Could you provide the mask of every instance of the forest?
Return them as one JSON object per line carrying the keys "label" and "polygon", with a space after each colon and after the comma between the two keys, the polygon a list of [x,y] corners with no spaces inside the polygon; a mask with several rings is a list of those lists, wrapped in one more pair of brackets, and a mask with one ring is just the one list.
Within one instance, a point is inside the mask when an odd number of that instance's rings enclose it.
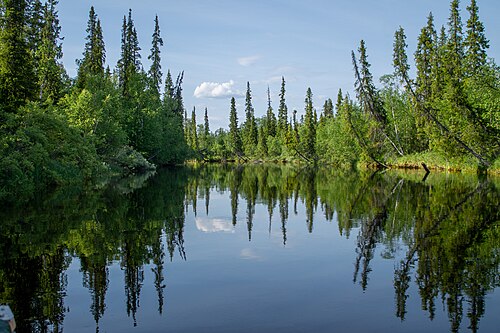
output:
{"label": "forest", "polygon": [[395,31],[393,49],[393,72],[382,77],[378,86],[371,73],[366,42],[360,40],[358,50],[352,52],[355,98],[339,90],[335,102],[329,97],[318,112],[313,104],[313,94],[310,88],[306,91],[303,116],[295,110],[289,112],[286,101],[286,80],[282,78],[276,114],[268,91],[268,107],[263,117],[255,117],[250,82],[246,90],[244,119],[240,125],[234,97],[228,104],[229,128],[211,131],[206,108],[202,124],[197,124],[195,108],[189,116],[182,97],[183,73],[163,72],[161,61],[162,38],[158,16],[153,20],[154,30],[147,58],[152,63],[149,69],[144,69],[132,9],[123,17],[120,58],[112,69],[106,62],[106,50],[100,18],[92,6],[89,12],[82,58],[77,60],[78,72],[76,78],[70,78],[62,64],[63,48],[57,8],[58,0],[1,0],[0,5],[0,192],[0,201],[24,202],[37,193],[57,186],[99,184],[112,176],[123,176],[187,161],[249,161],[296,162],[340,168],[372,167],[376,168],[417,167],[423,162],[430,168],[498,172],[500,168],[500,69],[487,54],[489,44],[476,1],[471,0],[467,7],[468,17],[463,24],[458,0],[451,1],[447,26],[435,27],[432,12],[416,41],[413,70],[410,65],[405,33],[402,27]]}

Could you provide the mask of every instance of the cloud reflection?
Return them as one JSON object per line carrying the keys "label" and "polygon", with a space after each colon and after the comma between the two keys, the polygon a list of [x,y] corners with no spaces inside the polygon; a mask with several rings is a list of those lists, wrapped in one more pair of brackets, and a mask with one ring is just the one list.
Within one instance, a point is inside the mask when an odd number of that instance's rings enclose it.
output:
{"label": "cloud reflection", "polygon": [[197,229],[203,232],[209,233],[220,232],[234,232],[232,224],[230,220],[219,219],[215,218],[212,219],[208,218],[201,218],[197,217],[195,221],[196,221],[196,225]]}

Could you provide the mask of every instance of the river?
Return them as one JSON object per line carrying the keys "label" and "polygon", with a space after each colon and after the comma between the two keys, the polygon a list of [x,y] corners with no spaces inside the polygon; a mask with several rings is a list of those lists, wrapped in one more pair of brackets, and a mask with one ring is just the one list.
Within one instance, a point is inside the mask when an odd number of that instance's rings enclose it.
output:
{"label": "river", "polygon": [[284,166],[263,166],[209,165],[163,169],[154,174],[124,180],[93,190],[65,189],[39,195],[29,204],[18,208],[4,207],[0,215],[0,302],[9,303],[16,316],[19,332],[411,332],[499,332],[498,315],[500,311],[500,180],[481,178],[471,175],[412,172],[352,172]]}

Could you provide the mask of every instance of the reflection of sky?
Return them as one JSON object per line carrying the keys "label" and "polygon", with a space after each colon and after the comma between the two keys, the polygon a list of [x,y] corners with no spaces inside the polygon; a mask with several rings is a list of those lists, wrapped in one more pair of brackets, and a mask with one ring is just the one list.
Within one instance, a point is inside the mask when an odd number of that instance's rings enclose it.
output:
{"label": "reflection of sky", "polygon": [[216,232],[234,232],[231,220],[229,220],[218,218],[197,217],[195,221],[196,221],[196,225],[197,229],[203,232],[211,233]]}

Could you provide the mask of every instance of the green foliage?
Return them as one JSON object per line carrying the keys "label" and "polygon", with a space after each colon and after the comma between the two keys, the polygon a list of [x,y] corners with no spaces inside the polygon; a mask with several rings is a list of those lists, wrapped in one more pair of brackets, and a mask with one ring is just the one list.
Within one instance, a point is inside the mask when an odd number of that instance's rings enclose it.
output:
{"label": "green foliage", "polygon": [[5,0],[4,3],[5,12],[2,18],[3,24],[0,34],[0,112],[15,112],[28,101],[34,97],[36,88],[34,77],[34,70],[29,48],[24,33],[26,21],[25,11],[26,9],[26,1],[12,0]]}
{"label": "green foliage", "polygon": [[230,152],[234,155],[239,156],[243,153],[243,146],[239,128],[238,125],[238,120],[236,106],[236,102],[234,96],[231,99],[229,126],[228,140]]}
{"label": "green foliage", "polygon": [[80,131],[69,127],[65,119],[58,115],[61,111],[53,107],[45,110],[36,104],[28,104],[27,106],[19,110],[18,114],[9,116],[7,121],[2,128],[1,143],[0,147],[2,156],[0,186],[0,201],[23,201],[31,197],[34,191],[39,191],[49,187],[76,182],[82,183],[96,175],[98,171],[105,171],[97,157],[94,146],[90,142],[80,135]]}
{"label": "green foliage", "polygon": [[353,108],[352,102],[347,99],[341,101],[337,108],[337,112],[335,118],[328,118],[318,124],[316,150],[321,162],[331,164],[337,167],[349,169],[354,167],[358,161],[359,157],[360,151],[355,135],[352,131],[350,124],[349,117],[352,118]]}
{"label": "green foliage", "polygon": [[160,49],[163,45],[163,40],[161,37],[158,16],[155,16],[155,23],[154,32],[152,37],[152,41],[151,54],[147,57],[152,63],[150,69],[148,73],[151,81],[151,88],[159,94],[162,80],[161,63],[161,51]]}
{"label": "green foliage", "polygon": [[317,120],[315,116],[315,111],[313,107],[312,92],[309,87],[306,93],[305,104],[305,112],[304,123],[299,133],[300,141],[300,146],[301,154],[309,161],[313,161],[316,157],[316,134]]}
{"label": "green foliage", "polygon": [[88,76],[99,75],[104,75],[105,55],[105,47],[101,25],[93,6],[90,9],[86,32],[87,32],[85,48],[83,54],[83,59],[77,61],[79,67],[76,82],[76,87],[83,89],[87,87],[87,80]]}
{"label": "green foliage", "polygon": [[245,102],[245,121],[242,125],[241,132],[241,138],[243,145],[243,151],[246,156],[253,156],[255,153],[256,147],[258,143],[258,129],[255,117],[255,112],[254,108],[252,104],[252,98],[250,86],[250,82],[247,82],[247,88]]}

